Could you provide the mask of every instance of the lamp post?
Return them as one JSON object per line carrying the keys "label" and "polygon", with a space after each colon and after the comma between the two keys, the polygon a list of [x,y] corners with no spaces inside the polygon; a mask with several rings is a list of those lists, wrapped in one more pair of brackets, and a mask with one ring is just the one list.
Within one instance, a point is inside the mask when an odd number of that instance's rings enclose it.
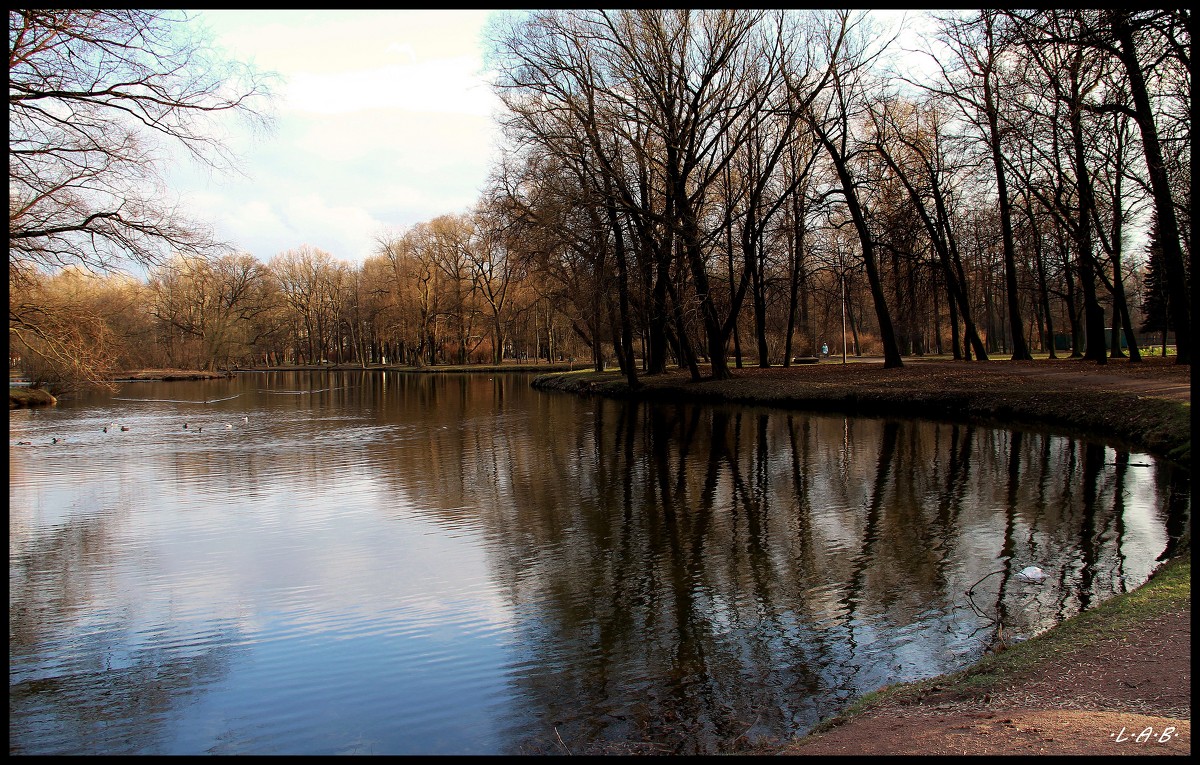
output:
{"label": "lamp post", "polygon": [[841,275],[842,296],[841,297],[843,340],[843,364],[847,364],[846,318],[846,294],[845,275],[843,271]]}

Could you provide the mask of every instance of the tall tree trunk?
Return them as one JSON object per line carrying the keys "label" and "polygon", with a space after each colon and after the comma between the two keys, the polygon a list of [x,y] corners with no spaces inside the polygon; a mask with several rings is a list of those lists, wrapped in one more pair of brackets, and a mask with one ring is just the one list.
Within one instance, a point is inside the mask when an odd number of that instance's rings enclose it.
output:
{"label": "tall tree trunk", "polygon": [[670,244],[659,244],[655,251],[653,274],[653,286],[650,299],[650,308],[647,323],[647,374],[659,374],[666,371],[667,361],[667,327],[670,320],[669,313],[667,291],[670,278],[670,260],[669,256]]}
{"label": "tall tree trunk", "polygon": [[1012,217],[1005,170],[1004,170],[998,114],[992,90],[990,73],[984,73],[984,96],[990,133],[991,154],[997,181],[997,190],[1001,227],[1008,314],[1013,344],[1012,360],[1032,360],[1024,334],[1019,298],[1015,248],[1012,224]]}
{"label": "tall tree trunk", "polygon": [[[949,318],[951,329],[951,336],[952,356],[954,360],[963,360],[963,355],[960,346],[960,336],[958,324],[958,312],[955,298],[951,287],[946,283]],[[968,346],[966,360],[970,360],[970,351]]]}
{"label": "tall tree trunk", "polygon": [[897,368],[903,365],[877,266],[874,243],[865,219],[865,215],[859,203],[855,186],[845,159],[822,130],[818,129],[816,134],[832,160],[839,177],[843,193],[858,235],[875,310],[879,325],[884,354],[884,368]]}
{"label": "tall tree trunk", "polygon": [[[624,233],[619,219],[611,189],[607,188],[606,210],[613,233],[618,281],[619,322],[620,326],[619,338],[620,356],[623,362],[623,368],[630,389],[637,389],[639,385],[634,357],[630,316],[627,259]],[[605,185],[610,186],[610,180],[605,175]]]}
{"label": "tall tree trunk", "polygon": [[1037,225],[1032,206],[1032,200],[1027,198],[1027,214],[1030,221],[1036,270],[1038,279],[1039,296],[1045,321],[1044,343],[1050,359],[1056,359],[1053,317],[1049,299],[1049,293],[1045,268],[1042,237]]}
{"label": "tall tree trunk", "polygon": [[1114,34],[1119,44],[1119,57],[1126,72],[1141,134],[1159,229],[1158,236],[1167,272],[1168,304],[1172,325],[1176,333],[1177,364],[1190,364],[1191,313],[1190,289],[1184,255],[1180,243],[1179,230],[1173,198],[1145,77],[1139,58],[1127,9],[1109,11]]}
{"label": "tall tree trunk", "polygon": [[785,239],[787,248],[789,269],[789,285],[787,319],[784,342],[784,356],[782,362],[785,368],[790,366],[792,356],[793,336],[795,329],[798,291],[795,276],[795,232],[794,227],[789,227]]}
{"label": "tall tree trunk", "polygon": [[758,367],[763,368],[770,367],[770,362],[766,332],[766,282],[765,278],[762,245],[756,222],[756,213],[752,207],[748,212],[747,222],[743,231],[742,244],[747,267],[752,267],[752,282],[751,286],[756,340],[758,355]]}
{"label": "tall tree trunk", "polygon": [[1085,163],[1086,155],[1076,73],[1072,71],[1073,98],[1069,115],[1072,137],[1076,180],[1079,202],[1078,218],[1075,232],[1080,282],[1084,299],[1086,346],[1084,358],[1102,365],[1107,362],[1107,355],[1103,309],[1098,300],[1096,290],[1095,262],[1092,239],[1091,216],[1095,201],[1090,175]]}
{"label": "tall tree trunk", "polygon": [[693,382],[699,381],[701,377],[695,352],[689,339],[683,319],[682,308],[673,282],[668,281],[667,286],[668,296],[672,305],[671,314],[681,358],[680,363],[688,367],[690,378]]}
{"label": "tall tree trunk", "polygon": [[1131,362],[1140,362],[1141,358],[1136,338],[1133,334],[1124,284],[1121,263],[1123,227],[1121,205],[1121,178],[1119,174],[1114,181],[1114,208],[1111,240],[1112,244],[1111,256],[1113,269],[1112,293],[1113,319],[1113,334],[1110,355],[1115,358],[1123,358],[1121,338],[1124,334],[1129,350],[1129,358]]}

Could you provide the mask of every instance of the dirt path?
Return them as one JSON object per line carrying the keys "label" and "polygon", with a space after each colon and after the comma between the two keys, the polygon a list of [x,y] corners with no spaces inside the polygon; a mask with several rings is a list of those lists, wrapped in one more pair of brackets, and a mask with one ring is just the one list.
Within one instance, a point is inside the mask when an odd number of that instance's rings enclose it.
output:
{"label": "dirt path", "polygon": [[1078,651],[1059,657],[1054,671],[1034,676],[1018,677],[978,698],[935,690],[915,703],[889,703],[855,717],[828,732],[782,749],[779,753],[807,755],[856,754],[1190,754],[1191,611],[1190,605]]}

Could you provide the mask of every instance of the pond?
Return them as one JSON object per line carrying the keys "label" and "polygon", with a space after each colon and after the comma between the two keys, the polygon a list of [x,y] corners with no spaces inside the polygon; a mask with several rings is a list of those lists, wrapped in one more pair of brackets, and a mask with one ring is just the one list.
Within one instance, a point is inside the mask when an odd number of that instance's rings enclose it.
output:
{"label": "pond", "polygon": [[[244,373],[230,380],[126,384],[118,391],[10,413],[10,754],[411,754],[716,753],[797,735],[880,685],[954,671],[980,658],[998,631],[1020,640],[1140,583],[1177,542],[1191,514],[1188,474],[1146,455],[1055,435],[913,420],[845,417],[742,407],[633,404],[532,390],[526,374]],[[1032,564],[1046,572],[1044,582],[1026,583],[1016,574]]]}

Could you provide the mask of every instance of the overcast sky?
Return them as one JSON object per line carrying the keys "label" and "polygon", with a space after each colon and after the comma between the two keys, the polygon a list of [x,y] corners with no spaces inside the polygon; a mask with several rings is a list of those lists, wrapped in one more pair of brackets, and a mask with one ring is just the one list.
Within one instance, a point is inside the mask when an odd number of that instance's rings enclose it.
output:
{"label": "overcast sky", "polygon": [[244,175],[213,175],[180,161],[167,178],[191,217],[212,224],[218,237],[265,261],[280,252],[306,244],[325,250],[336,258],[357,263],[373,253],[378,235],[444,214],[464,212],[478,199],[497,145],[493,114],[499,104],[482,73],[482,32],[488,10],[402,11],[258,11],[210,10],[190,12],[194,19],[210,28],[214,41],[233,59],[253,63],[258,70],[277,73],[274,132],[256,137],[239,129],[230,142]]}
{"label": "overcast sky", "polygon": [[[326,251],[336,258],[356,263],[373,254],[379,236],[443,214],[466,212],[477,200],[496,155],[498,136],[494,115],[500,107],[483,71],[483,30],[491,10],[404,11],[207,10],[188,12],[196,22],[205,26],[228,57],[276,74],[275,130],[266,136],[237,131],[229,145],[241,159],[242,175],[215,175],[178,161],[166,178],[191,217],[211,224],[219,238],[265,261],[281,252],[308,244]],[[879,14],[890,27],[902,12]],[[910,10],[907,27],[916,27]]]}

